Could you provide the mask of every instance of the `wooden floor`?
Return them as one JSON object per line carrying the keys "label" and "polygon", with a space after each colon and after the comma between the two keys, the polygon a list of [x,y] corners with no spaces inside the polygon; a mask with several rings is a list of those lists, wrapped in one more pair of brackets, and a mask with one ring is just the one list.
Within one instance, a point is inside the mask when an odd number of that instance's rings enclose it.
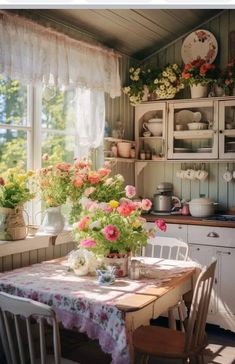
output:
{"label": "wooden floor", "polygon": [[[84,335],[75,335],[73,333],[62,331],[63,356],[69,359],[80,362],[80,364],[110,364],[111,360],[110,356],[102,352],[97,341],[90,340]],[[211,325],[207,327],[209,343],[205,351],[205,363],[210,364],[235,364],[235,334],[218,328],[218,327]],[[163,360],[164,359],[158,360],[151,358],[148,364],[181,364],[181,361]]]}

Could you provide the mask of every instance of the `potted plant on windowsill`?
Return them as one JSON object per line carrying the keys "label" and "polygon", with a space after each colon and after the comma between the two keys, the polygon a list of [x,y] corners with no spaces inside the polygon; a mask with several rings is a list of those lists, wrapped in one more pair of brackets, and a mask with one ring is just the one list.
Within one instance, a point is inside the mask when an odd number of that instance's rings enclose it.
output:
{"label": "potted plant on windowsill", "polygon": [[191,92],[191,97],[194,98],[206,97],[207,93],[208,85],[214,81],[215,75],[214,76],[215,65],[208,63],[204,60],[198,57],[197,59],[185,65],[182,74],[182,80],[185,84],[190,86]]}
{"label": "potted plant on windowsill", "polygon": [[29,187],[29,183],[33,175],[33,171],[26,172],[19,167],[9,169],[3,176],[0,176],[0,240],[16,240],[25,239],[27,233],[27,229],[23,215],[24,203],[34,198],[35,194],[30,191]]}
{"label": "potted plant on windowsill", "polygon": [[[40,231],[44,233],[52,235],[56,235],[63,230],[64,226],[64,218],[61,212],[61,206],[66,202],[67,198],[67,194],[70,178],[71,163],[57,163],[57,164],[48,166],[40,169],[36,171],[35,179],[36,183],[39,187],[41,200],[45,203],[46,210],[45,211],[42,223],[40,227]],[[47,157],[44,156],[44,162]]]}

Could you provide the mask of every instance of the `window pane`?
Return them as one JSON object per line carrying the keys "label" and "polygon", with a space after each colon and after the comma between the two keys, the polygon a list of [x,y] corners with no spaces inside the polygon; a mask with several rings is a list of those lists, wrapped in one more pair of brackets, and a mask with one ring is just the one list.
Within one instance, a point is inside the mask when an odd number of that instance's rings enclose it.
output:
{"label": "window pane", "polygon": [[62,130],[69,129],[73,132],[75,124],[76,118],[76,88],[72,88],[65,90],[61,90],[54,88],[44,87],[43,91],[42,100],[42,128],[58,130]]}
{"label": "window pane", "polygon": [[75,151],[75,137],[72,135],[64,135],[52,134],[49,132],[43,132],[42,135],[42,154],[48,154],[49,158],[49,163],[52,164],[60,162],[72,162],[74,157]]}
{"label": "window pane", "polygon": [[27,86],[23,86],[17,81],[6,78],[2,75],[0,75],[0,124],[27,126]]}
{"label": "window pane", "polygon": [[17,166],[20,166],[26,169],[27,163],[27,132],[23,131],[18,131],[11,129],[0,129],[0,174],[5,171],[9,168]]}

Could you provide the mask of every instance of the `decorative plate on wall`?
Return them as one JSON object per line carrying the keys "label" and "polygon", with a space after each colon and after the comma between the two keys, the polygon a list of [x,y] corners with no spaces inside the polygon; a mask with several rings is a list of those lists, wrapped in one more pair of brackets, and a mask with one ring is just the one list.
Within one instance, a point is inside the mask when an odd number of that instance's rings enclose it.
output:
{"label": "decorative plate on wall", "polygon": [[206,30],[200,29],[193,32],[186,37],[182,45],[181,51],[181,55],[184,63],[189,63],[198,58],[204,59],[206,62],[211,63],[214,61],[218,52],[218,44],[216,39],[212,33]]}

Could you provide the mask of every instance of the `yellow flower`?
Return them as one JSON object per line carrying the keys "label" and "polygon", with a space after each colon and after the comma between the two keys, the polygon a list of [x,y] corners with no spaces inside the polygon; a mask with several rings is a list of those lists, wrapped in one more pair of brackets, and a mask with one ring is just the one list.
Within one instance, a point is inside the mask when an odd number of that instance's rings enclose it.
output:
{"label": "yellow flower", "polygon": [[27,176],[25,175],[18,175],[16,178],[17,181],[20,182],[24,182],[27,178]]}
{"label": "yellow flower", "polygon": [[14,187],[14,184],[11,182],[7,182],[9,183],[5,184],[5,187],[8,189],[10,189]]}
{"label": "yellow flower", "polygon": [[118,207],[119,206],[119,202],[115,200],[111,200],[109,203],[110,207],[114,209]]}
{"label": "yellow flower", "polygon": [[27,172],[27,176],[30,177],[34,175],[36,173],[32,170],[30,170]]}
{"label": "yellow flower", "polygon": [[141,221],[137,219],[138,220],[135,220],[132,224],[133,227],[136,228],[140,228],[138,227],[142,226]]}

